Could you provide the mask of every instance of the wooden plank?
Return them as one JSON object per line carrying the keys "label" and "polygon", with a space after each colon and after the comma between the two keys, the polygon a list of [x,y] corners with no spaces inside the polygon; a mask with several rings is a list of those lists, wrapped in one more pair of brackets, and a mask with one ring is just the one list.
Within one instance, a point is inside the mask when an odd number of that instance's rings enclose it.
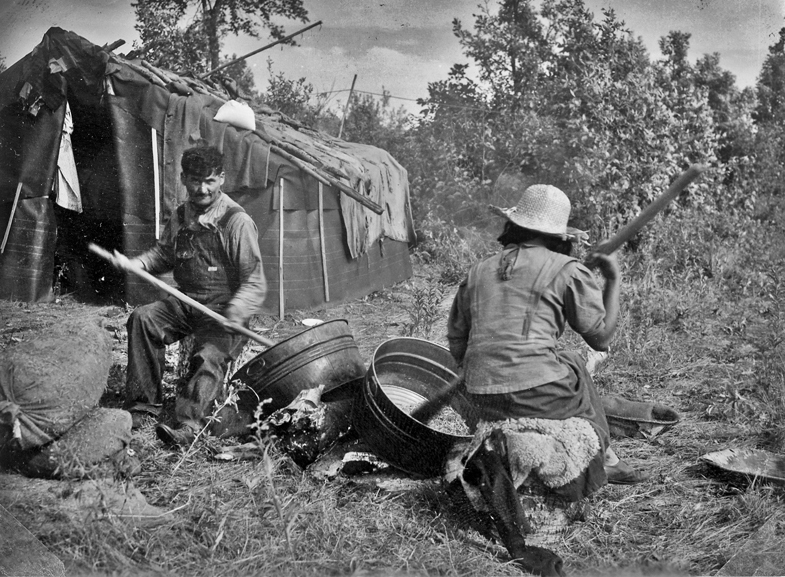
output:
{"label": "wooden plank", "polygon": [[281,177],[279,188],[279,264],[278,269],[279,277],[279,317],[282,321],[284,317],[285,304],[284,289],[284,271],[283,267],[284,259],[284,202],[285,196],[284,181]]}
{"label": "wooden plank", "polygon": [[324,233],[324,221],[323,190],[323,185],[320,181],[318,187],[318,210],[319,228],[320,246],[322,269],[323,279],[325,298],[325,302],[330,302],[329,284],[326,260],[325,240]]}
{"label": "wooden plank", "polygon": [[156,240],[160,239],[161,205],[159,174],[159,165],[157,139],[157,132],[155,128],[151,128],[153,166],[154,188],[155,223],[155,236]]}
{"label": "wooden plank", "polygon": [[151,128],[152,153],[153,167],[154,189],[155,224],[155,236],[156,240],[160,240],[161,204],[159,174],[159,165],[157,139],[157,132],[155,128]]}
{"label": "wooden plank", "polygon": [[0,246],[0,254],[4,253],[5,247],[7,242],[14,217],[23,184],[21,181],[18,184],[15,195],[11,211],[5,232],[2,242]]}
{"label": "wooden plank", "polygon": [[50,551],[23,525],[7,511],[4,507],[0,504],[0,576],[29,577],[65,577],[65,570],[63,562]]}

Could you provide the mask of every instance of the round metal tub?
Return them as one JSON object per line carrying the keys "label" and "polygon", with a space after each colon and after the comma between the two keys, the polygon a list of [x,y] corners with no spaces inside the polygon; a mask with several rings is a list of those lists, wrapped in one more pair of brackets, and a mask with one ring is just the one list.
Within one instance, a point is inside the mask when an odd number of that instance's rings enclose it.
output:
{"label": "round metal tub", "polygon": [[[357,387],[352,413],[352,424],[357,432],[376,454],[398,468],[417,476],[431,477],[440,475],[448,453],[456,441],[469,439],[469,435],[459,435],[441,431],[420,422],[410,416],[412,409],[432,398],[457,378],[457,366],[447,349],[425,340],[413,338],[395,338],[387,341],[377,348],[361,386]],[[457,393],[451,400],[450,407],[460,414],[467,414],[467,400]]]}
{"label": "round metal tub", "polygon": [[346,320],[340,319],[326,322],[308,329],[275,345],[259,354],[243,366],[231,377],[231,381],[238,380],[251,389],[239,391],[238,408],[252,413],[260,401],[271,399],[265,406],[264,413],[269,414],[290,404],[301,391],[324,384],[322,399],[326,402],[352,399],[353,385],[363,378],[366,368]]}

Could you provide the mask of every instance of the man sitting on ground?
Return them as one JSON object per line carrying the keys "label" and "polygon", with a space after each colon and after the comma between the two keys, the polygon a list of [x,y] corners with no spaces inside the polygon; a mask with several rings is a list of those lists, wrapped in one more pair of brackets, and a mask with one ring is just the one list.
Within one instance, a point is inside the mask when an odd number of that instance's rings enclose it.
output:
{"label": "man sitting on ground", "polygon": [[[157,245],[129,262],[154,275],[172,270],[180,291],[223,316],[232,323],[248,326],[251,317],[259,312],[266,293],[266,285],[258,242],[258,231],[252,218],[221,190],[225,178],[222,155],[215,147],[197,146],[183,152],[181,181],[187,192],[187,200],[173,213]],[[207,421],[213,402],[223,394],[223,384],[228,365],[242,351],[247,339],[198,310],[172,296],[135,309],[128,319],[128,365],[126,385],[126,408],[132,412],[159,412],[162,400],[162,379],[165,347],[192,334],[196,340],[185,382],[179,387],[175,407],[176,426],[172,428],[160,422],[155,429],[158,436],[166,444],[190,444]]]}

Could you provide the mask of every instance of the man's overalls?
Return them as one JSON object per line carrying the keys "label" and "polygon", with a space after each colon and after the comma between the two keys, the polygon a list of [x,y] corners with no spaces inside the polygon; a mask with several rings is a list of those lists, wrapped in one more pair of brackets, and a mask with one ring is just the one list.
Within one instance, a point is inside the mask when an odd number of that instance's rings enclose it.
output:
{"label": "man's overalls", "polygon": [[[176,421],[196,429],[202,428],[212,410],[211,403],[223,393],[223,383],[228,364],[238,356],[247,341],[247,337],[225,330],[221,324],[189,305],[169,295],[166,299],[136,308],[128,320],[129,349],[127,397],[131,403],[140,400],[155,404],[162,403],[162,381],[165,347],[191,334],[195,337],[195,346],[185,383],[179,386],[175,409]],[[174,278],[182,292],[219,314],[240,285],[239,273],[228,259],[223,240],[224,232],[231,217],[242,209],[232,208],[223,215],[214,230],[200,225],[195,229],[182,226],[178,230],[175,243]],[[185,219],[184,204],[177,209],[178,222],[183,223]]]}

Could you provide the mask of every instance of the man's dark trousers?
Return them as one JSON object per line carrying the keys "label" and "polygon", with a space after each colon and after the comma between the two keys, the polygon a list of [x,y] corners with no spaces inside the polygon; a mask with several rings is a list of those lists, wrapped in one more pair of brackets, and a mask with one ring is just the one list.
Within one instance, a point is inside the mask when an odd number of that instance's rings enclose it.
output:
{"label": "man's dark trousers", "polygon": [[161,386],[163,373],[165,347],[191,334],[195,337],[195,346],[186,380],[179,388],[176,401],[175,414],[177,421],[198,428],[205,424],[205,419],[212,411],[212,402],[223,394],[223,384],[228,364],[237,358],[247,341],[245,336],[225,330],[222,325],[201,311],[173,297],[168,298],[141,306],[133,311],[127,322],[129,350],[126,398],[129,406],[138,401],[160,404],[162,400]]}

